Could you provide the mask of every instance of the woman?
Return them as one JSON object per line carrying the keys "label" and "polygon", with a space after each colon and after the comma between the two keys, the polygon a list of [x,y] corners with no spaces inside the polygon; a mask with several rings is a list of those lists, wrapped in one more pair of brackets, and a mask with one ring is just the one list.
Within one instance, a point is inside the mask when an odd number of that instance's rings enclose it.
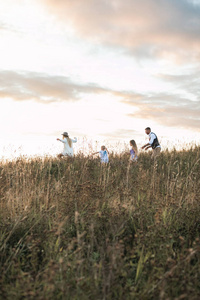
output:
{"label": "woman", "polygon": [[74,136],[74,140],[70,138],[69,137],[68,133],[66,132],[65,132],[62,134],[63,138],[62,140],[58,138],[56,139],[59,141],[63,143],[64,145],[63,152],[58,155],[59,159],[60,158],[63,156],[68,156],[73,157],[73,143],[76,143],[77,142],[77,138],[75,137]]}

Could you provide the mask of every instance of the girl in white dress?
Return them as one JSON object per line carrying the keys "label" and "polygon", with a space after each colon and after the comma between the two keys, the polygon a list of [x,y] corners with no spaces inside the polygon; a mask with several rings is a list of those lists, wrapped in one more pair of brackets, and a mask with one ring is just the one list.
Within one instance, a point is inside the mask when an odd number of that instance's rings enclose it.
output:
{"label": "girl in white dress", "polygon": [[77,138],[75,136],[74,139],[69,138],[69,136],[67,132],[65,132],[62,134],[63,138],[64,139],[60,139],[58,138],[56,139],[64,144],[63,152],[58,155],[59,159],[60,158],[63,156],[68,156],[73,157],[74,152],[73,151],[73,143],[76,143],[77,142]]}

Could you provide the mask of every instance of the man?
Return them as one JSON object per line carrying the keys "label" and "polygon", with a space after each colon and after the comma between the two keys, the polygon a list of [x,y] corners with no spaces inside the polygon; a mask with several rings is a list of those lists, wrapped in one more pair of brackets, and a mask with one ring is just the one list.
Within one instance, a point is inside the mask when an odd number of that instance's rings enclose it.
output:
{"label": "man", "polygon": [[153,151],[152,154],[151,158],[154,159],[158,156],[159,156],[161,150],[161,146],[160,145],[157,137],[155,133],[151,132],[151,128],[150,127],[146,127],[148,128],[145,128],[145,132],[148,136],[149,134],[149,143],[148,143],[141,147],[143,148],[142,149],[148,150],[146,149],[152,148]]}

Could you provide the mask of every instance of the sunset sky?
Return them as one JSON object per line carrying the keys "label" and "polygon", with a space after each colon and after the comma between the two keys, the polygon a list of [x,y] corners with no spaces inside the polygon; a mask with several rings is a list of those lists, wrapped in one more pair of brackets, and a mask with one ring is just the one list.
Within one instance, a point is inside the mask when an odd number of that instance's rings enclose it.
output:
{"label": "sunset sky", "polygon": [[1,111],[0,126],[0,157],[6,152],[13,152],[20,147],[23,153],[34,154],[44,151],[59,152],[63,147],[55,140],[66,130],[72,137],[77,136],[79,143],[75,146],[80,148],[84,137],[91,143],[96,141],[112,143],[121,142],[127,143],[131,139],[135,139],[139,145],[146,142],[144,128],[150,126],[166,147],[167,142],[184,145],[191,142],[200,143],[200,0],[194,0],[52,0],[0,0],[0,107]]}

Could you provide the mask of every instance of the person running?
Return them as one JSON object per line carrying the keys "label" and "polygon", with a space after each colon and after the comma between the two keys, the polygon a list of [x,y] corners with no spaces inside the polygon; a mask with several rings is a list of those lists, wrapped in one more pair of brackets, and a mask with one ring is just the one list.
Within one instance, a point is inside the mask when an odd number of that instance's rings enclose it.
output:
{"label": "person running", "polygon": [[130,154],[130,162],[137,162],[138,156],[138,150],[135,140],[130,140],[130,147],[131,145]]}
{"label": "person running", "polygon": [[148,128],[145,128],[145,132],[149,137],[149,143],[148,143],[141,147],[143,148],[142,149],[148,150],[146,149],[152,148],[152,154],[151,158],[154,159],[160,155],[161,147],[159,143],[158,139],[155,133],[151,132],[151,128],[150,127],[146,127]]}
{"label": "person running", "polygon": [[75,136],[74,139],[69,138],[69,136],[67,132],[62,133],[63,139],[59,139],[59,138],[56,139],[64,144],[63,152],[59,154],[58,155],[59,159],[60,158],[64,156],[68,156],[73,157],[74,152],[73,151],[73,143],[76,143],[77,142],[77,138]]}
{"label": "person running", "polygon": [[92,155],[99,154],[100,156],[101,163],[108,163],[109,161],[108,153],[109,155],[109,153],[106,147],[105,146],[101,146],[101,150],[92,154]]}

